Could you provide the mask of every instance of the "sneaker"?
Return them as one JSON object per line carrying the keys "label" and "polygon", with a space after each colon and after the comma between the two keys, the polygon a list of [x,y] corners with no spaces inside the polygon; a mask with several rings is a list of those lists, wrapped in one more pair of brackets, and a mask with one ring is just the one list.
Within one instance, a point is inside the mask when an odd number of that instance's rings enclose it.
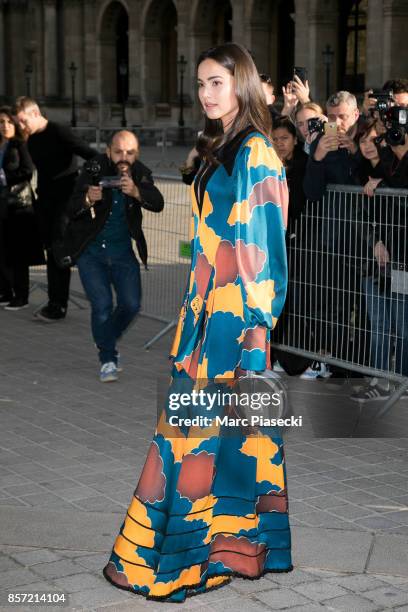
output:
{"label": "sneaker", "polygon": [[116,364],[111,361],[102,364],[100,371],[100,377],[99,377],[101,382],[112,382],[118,380],[118,372]]}
{"label": "sneaker", "polygon": [[20,310],[28,307],[28,303],[29,302],[24,299],[20,298],[13,298],[8,304],[4,306],[4,310],[15,311]]}
{"label": "sneaker", "polygon": [[61,306],[49,304],[42,308],[39,312],[35,313],[35,317],[45,322],[51,323],[65,318],[66,314],[66,308],[62,308]]}
{"label": "sneaker", "polygon": [[360,389],[360,390],[350,395],[350,399],[357,402],[362,403],[376,401],[384,401],[390,397],[390,390],[382,388],[377,384],[368,384]]}
{"label": "sneaker", "polygon": [[117,370],[118,373],[123,372],[123,368],[122,361],[120,353],[118,353],[117,356],[117,362],[116,366]]}
{"label": "sneaker", "polygon": [[4,294],[0,295],[0,306],[4,306],[9,304],[13,299],[13,295],[11,294]]}
{"label": "sneaker", "polygon": [[317,361],[313,361],[311,365],[300,375],[300,379],[305,380],[314,380],[318,378],[327,378],[331,376],[331,372],[330,372],[328,367],[325,363]]}
{"label": "sneaker", "polygon": [[285,371],[284,369],[281,365],[278,360],[276,360],[273,365],[273,371],[279,373],[284,373]]}

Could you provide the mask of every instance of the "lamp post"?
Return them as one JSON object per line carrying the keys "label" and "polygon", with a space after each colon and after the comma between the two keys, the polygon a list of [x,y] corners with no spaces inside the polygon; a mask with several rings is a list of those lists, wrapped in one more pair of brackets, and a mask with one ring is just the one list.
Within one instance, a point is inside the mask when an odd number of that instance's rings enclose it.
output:
{"label": "lamp post", "polygon": [[328,43],[322,53],[323,57],[323,62],[325,66],[326,70],[326,99],[328,99],[330,95],[330,75],[332,63],[333,62],[334,52]]}
{"label": "lamp post", "polygon": [[71,117],[71,126],[76,128],[77,124],[76,110],[75,91],[76,77],[77,67],[74,62],[71,62],[69,69],[71,76],[71,104],[72,108]]}
{"label": "lamp post", "polygon": [[26,83],[26,93],[27,97],[31,97],[31,77],[33,72],[33,68],[31,64],[27,64],[25,67],[24,71]]}
{"label": "lamp post", "polygon": [[126,110],[126,81],[128,73],[128,66],[126,61],[122,60],[119,64],[119,72],[121,80],[121,92],[122,112],[121,127],[127,127]]}
{"label": "lamp post", "polygon": [[180,77],[180,86],[179,109],[179,118],[178,122],[179,130],[179,140],[182,145],[184,142],[184,124],[185,126],[184,117],[184,93],[183,89],[184,83],[184,75],[187,63],[183,55],[181,55],[177,63],[179,69]]}

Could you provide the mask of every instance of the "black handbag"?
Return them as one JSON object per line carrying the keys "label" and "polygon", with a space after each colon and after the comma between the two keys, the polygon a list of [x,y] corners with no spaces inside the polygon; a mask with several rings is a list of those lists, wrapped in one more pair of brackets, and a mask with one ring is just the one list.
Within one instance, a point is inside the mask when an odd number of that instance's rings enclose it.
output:
{"label": "black handbag", "polygon": [[19,214],[22,213],[33,213],[33,194],[30,182],[26,180],[25,182],[14,185],[9,188],[9,192],[7,198],[7,203],[8,211]]}

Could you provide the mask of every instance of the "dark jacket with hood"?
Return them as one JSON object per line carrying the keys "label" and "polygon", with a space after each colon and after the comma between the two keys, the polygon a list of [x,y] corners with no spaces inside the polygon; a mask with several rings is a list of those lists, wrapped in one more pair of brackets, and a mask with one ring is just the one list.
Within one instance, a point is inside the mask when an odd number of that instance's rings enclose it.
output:
{"label": "dark jacket with hood", "polygon": [[[101,201],[96,202],[92,208],[88,207],[85,200],[88,189],[91,184],[95,184],[94,177],[89,174],[85,166],[76,183],[73,195],[68,205],[66,226],[62,240],[54,245],[54,253],[60,266],[68,266],[73,264],[89,243],[93,241],[104,226],[112,208],[112,189],[103,189],[103,196]],[[142,208],[154,212],[161,212],[164,206],[164,202],[162,194],[154,184],[151,171],[137,159],[131,167],[131,175],[133,180],[140,192],[141,200],[125,195],[125,207],[127,224],[131,237],[135,240],[140,258],[145,266],[147,266],[147,247],[142,228]],[[100,178],[117,174],[116,168],[105,153],[94,158],[100,167]]]}

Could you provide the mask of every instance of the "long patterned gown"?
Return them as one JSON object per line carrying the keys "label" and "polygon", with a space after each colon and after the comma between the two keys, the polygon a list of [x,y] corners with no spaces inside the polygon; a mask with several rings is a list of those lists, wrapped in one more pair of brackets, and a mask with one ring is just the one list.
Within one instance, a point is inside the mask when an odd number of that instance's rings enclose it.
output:
{"label": "long patterned gown", "polygon": [[[218,428],[174,428],[167,423],[165,406],[154,435],[142,473],[104,574],[112,584],[152,599],[180,602],[188,597],[228,583],[233,575],[254,579],[268,572],[284,572],[292,570],[284,451],[280,436],[243,432],[239,435],[221,436]],[[288,196],[284,170],[270,142],[260,133],[249,127],[218,152],[219,165],[203,165],[192,187],[192,261],[189,279],[171,352],[173,361],[172,386],[182,381],[194,384],[198,381],[233,380],[239,370],[264,371],[269,365],[269,337],[284,304],[287,280],[285,230]]]}

